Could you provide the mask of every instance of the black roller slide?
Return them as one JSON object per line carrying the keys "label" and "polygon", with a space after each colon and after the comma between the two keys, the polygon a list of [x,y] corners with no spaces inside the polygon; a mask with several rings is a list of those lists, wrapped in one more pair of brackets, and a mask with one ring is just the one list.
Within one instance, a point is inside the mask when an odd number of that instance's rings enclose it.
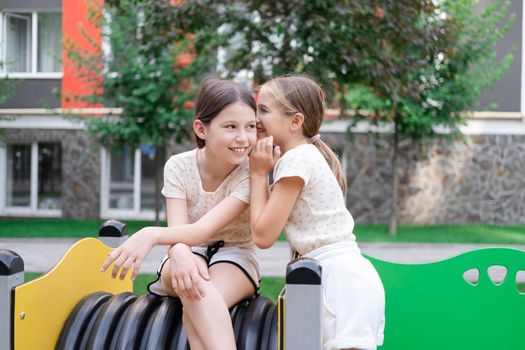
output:
{"label": "black roller slide", "polygon": [[[58,340],[56,349],[75,349],[104,350],[108,349],[131,350],[189,350],[187,338],[183,328],[182,315],[182,305],[179,299],[168,297],[159,297],[150,294],[138,297],[131,293],[124,293],[113,296],[107,293],[99,292],[90,295],[81,300],[73,310],[65,323]],[[249,300],[244,300],[230,309],[230,313],[238,350],[277,350],[277,309],[269,298],[259,297]]]}
{"label": "black roller slide", "polygon": [[102,292],[98,292],[87,296],[80,301],[75,307],[67,319],[57,342],[56,349],[74,350],[82,349],[82,342],[84,337],[89,337],[89,333],[91,329],[87,329],[99,313],[105,302],[111,298],[111,294]]}
{"label": "black roller slide", "polygon": [[111,345],[111,340],[117,328],[118,324],[127,308],[130,307],[137,298],[136,294],[130,293],[123,293],[121,294],[115,295],[108,300],[98,315],[89,338],[87,348],[91,350],[109,350]]}

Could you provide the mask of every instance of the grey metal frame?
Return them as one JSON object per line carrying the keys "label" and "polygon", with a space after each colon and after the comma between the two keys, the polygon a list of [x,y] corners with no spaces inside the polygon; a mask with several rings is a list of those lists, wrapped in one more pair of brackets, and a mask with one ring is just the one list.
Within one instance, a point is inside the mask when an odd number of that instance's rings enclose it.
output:
{"label": "grey metal frame", "polygon": [[300,258],[289,263],[287,267],[286,277],[285,312],[285,324],[284,347],[287,350],[317,350],[322,349],[323,340],[322,333],[323,308],[322,275],[322,269],[318,262],[312,259],[306,258]]}
{"label": "grey metal frame", "polygon": [[21,257],[16,253],[10,250],[4,249],[0,249],[0,332],[0,349],[11,349],[13,345],[12,342],[12,319],[13,315],[12,308],[12,289],[24,282],[24,263]]}

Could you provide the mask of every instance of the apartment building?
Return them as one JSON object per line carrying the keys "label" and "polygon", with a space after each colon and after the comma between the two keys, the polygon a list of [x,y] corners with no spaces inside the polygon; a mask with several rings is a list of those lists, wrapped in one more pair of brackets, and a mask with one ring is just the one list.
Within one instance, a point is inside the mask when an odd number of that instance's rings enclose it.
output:
{"label": "apartment building", "polygon": [[[87,118],[114,112],[108,109],[92,109],[67,97],[85,90],[76,78],[74,69],[67,64],[62,44],[68,37],[81,45],[86,44],[80,32],[92,30],[87,19],[87,7],[84,0],[0,0],[0,61],[5,63],[0,68],[0,74],[9,76],[15,84],[13,94],[0,108],[0,217],[112,218],[131,219],[150,219],[154,217],[154,188],[153,157],[155,149],[146,145],[137,149],[125,149],[122,153],[114,154],[100,145],[87,133],[82,118],[70,118],[71,113],[82,114]],[[498,45],[497,52],[505,52],[512,46],[516,47],[514,63],[507,73],[480,101],[478,110],[463,130],[471,142],[469,159],[460,158],[466,151],[457,145],[436,145],[441,153],[449,156],[446,169],[439,169],[428,159],[420,159],[412,148],[402,154],[403,175],[407,183],[401,183],[401,222],[429,223],[450,222],[518,222],[525,219],[525,185],[522,179],[525,172],[525,156],[519,150],[525,150],[525,66],[522,51],[525,30],[522,1],[513,0],[510,9],[518,16],[508,35]],[[388,152],[375,150],[364,130],[355,130],[358,136],[349,142],[345,137],[346,123],[335,120],[323,126],[323,137],[341,150],[350,183],[348,204],[357,221],[384,222],[388,216]],[[168,154],[175,151],[171,144]]]}

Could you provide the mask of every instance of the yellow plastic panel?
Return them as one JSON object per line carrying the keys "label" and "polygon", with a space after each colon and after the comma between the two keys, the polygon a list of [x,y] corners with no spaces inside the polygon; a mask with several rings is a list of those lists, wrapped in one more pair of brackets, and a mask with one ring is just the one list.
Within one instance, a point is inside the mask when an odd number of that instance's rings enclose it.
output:
{"label": "yellow plastic panel", "polygon": [[100,272],[100,268],[111,249],[95,238],[86,238],[75,243],[66,253],[59,263],[46,275],[17,287],[15,291],[14,308],[14,350],[31,349],[54,349],[57,340],[63,325],[68,316],[76,304],[85,296],[98,291],[106,291],[114,294],[131,291],[133,286],[128,274],[125,280],[111,279],[111,268],[104,273]]}
{"label": "yellow plastic panel", "polygon": [[287,289],[283,288],[280,293],[278,297],[277,307],[278,315],[278,323],[277,327],[278,331],[278,350],[285,350],[284,344],[285,332],[285,312],[286,294],[286,290]]}

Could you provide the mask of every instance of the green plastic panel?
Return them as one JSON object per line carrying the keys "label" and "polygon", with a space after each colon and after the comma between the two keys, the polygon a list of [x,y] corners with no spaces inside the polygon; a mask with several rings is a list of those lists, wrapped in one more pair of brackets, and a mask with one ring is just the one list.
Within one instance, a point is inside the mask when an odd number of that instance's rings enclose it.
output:
{"label": "green plastic panel", "polygon": [[[525,349],[525,295],[519,291],[516,280],[517,271],[525,271],[525,251],[508,248],[487,248],[468,252],[446,260],[425,264],[400,264],[384,261],[367,256],[377,269],[384,284],[386,295],[386,317],[385,340],[381,350],[420,350],[487,349],[521,350]],[[506,278],[499,285],[491,280],[487,269],[492,266],[503,266],[507,268]],[[464,272],[471,269],[479,269],[479,279],[476,286],[465,280]]]}

